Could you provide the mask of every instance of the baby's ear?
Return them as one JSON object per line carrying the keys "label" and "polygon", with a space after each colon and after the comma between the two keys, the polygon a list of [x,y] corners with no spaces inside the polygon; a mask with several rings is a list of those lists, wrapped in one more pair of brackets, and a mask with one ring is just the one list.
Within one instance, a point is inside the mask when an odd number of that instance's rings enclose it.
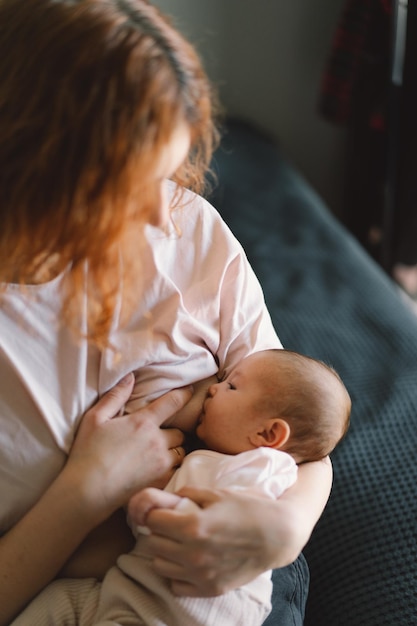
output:
{"label": "baby's ear", "polygon": [[250,442],[256,447],[264,446],[277,449],[282,448],[288,440],[290,435],[290,428],[288,423],[282,418],[271,418],[266,420],[262,427],[255,431],[250,437]]}

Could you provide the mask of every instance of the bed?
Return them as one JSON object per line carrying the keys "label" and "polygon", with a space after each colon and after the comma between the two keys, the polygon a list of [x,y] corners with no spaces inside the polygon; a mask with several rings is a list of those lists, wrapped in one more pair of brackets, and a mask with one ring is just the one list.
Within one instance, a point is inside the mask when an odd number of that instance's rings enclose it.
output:
{"label": "bed", "polygon": [[[212,165],[218,180],[210,199],[243,245],[263,288],[274,325],[285,347],[324,360],[336,368],[351,394],[353,405],[350,432],[333,454],[334,484],[329,503],[305,550],[311,577],[305,621],[306,626],[409,626],[417,623],[417,465],[415,461],[417,445],[417,317],[403,299],[397,288],[330,212],[273,141],[253,127],[239,120],[229,120]],[[267,621],[268,626],[280,626],[273,613]]]}

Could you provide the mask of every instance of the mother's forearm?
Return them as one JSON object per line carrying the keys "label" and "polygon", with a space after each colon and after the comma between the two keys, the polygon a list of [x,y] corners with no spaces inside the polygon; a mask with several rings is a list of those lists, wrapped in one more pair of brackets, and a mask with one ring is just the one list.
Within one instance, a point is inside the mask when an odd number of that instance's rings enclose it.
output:
{"label": "mother's forearm", "polygon": [[66,476],[61,474],[29,512],[7,533],[0,540],[0,626],[6,626],[42,588],[54,579],[64,564],[90,531],[101,521],[82,496],[82,491],[66,480]]}
{"label": "mother's forearm", "polygon": [[332,482],[332,467],[329,457],[321,461],[303,464],[299,468],[297,482],[280,497],[274,504],[276,508],[275,517],[280,530],[277,534],[279,541],[276,552],[276,558],[273,563],[273,567],[282,567],[294,561],[302,551],[309,539],[313,530],[325,507],[330,494]]}
{"label": "mother's forearm", "polygon": [[107,571],[116,563],[118,557],[123,553],[129,552],[134,546],[134,537],[126,521],[126,514],[123,509],[119,509],[109,518],[90,533],[71,556],[59,573],[59,577],[70,578],[95,578],[102,581]]}

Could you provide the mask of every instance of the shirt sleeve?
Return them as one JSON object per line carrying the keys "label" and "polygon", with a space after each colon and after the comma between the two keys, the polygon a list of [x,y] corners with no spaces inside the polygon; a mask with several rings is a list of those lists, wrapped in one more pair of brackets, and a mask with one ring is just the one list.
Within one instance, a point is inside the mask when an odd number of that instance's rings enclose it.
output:
{"label": "shirt sleeve", "polygon": [[[219,341],[217,356],[220,371],[224,373],[231,369],[241,360],[251,353],[267,349],[283,347],[273,326],[270,315],[267,309],[262,288],[250,264],[243,248],[215,209],[207,203],[206,211],[210,213],[212,245],[209,255],[213,266],[218,264],[220,258],[223,263],[222,273],[218,281],[219,297],[218,305],[219,317]],[[224,251],[222,256],[220,249]]]}

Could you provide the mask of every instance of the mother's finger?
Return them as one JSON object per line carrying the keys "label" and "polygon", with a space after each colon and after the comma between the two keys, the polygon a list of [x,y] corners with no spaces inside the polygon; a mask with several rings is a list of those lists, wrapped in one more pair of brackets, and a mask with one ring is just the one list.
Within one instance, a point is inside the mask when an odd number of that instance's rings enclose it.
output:
{"label": "mother's finger", "polygon": [[188,498],[194,502],[202,509],[204,509],[210,506],[224,498],[224,491],[214,489],[191,487],[184,486],[177,492],[181,497]]}
{"label": "mother's finger", "polygon": [[163,425],[169,418],[183,407],[190,399],[192,395],[192,386],[175,389],[167,393],[148,404],[147,406],[131,414],[131,418],[136,415],[141,419],[146,418],[151,418],[156,425]]}
{"label": "mother's finger", "polygon": [[182,463],[185,457],[185,449],[181,446],[176,446],[172,448],[171,449],[174,454],[174,466],[180,466]]}
{"label": "mother's finger", "polygon": [[[201,589],[192,584],[193,583],[177,580],[171,580],[170,583],[171,590],[174,595],[188,597],[203,597]],[[213,597],[214,593],[209,593],[206,597]]]}
{"label": "mother's finger", "polygon": [[129,398],[133,389],[134,377],[133,373],[129,373],[99,399],[96,403],[85,415],[95,416],[99,423],[101,423],[111,419],[118,414]]}
{"label": "mother's finger", "polygon": [[181,564],[155,556],[152,562],[154,568],[157,573],[165,578],[173,579],[178,580],[188,580],[189,574]]}

